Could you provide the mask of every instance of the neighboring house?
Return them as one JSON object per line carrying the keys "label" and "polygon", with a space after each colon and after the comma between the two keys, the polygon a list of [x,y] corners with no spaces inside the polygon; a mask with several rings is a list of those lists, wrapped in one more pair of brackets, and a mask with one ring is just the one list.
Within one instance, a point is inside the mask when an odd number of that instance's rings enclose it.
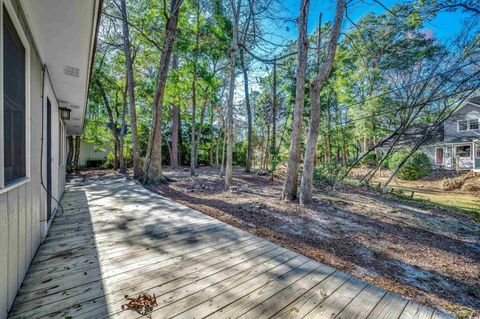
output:
{"label": "neighboring house", "polygon": [[[439,169],[456,170],[454,169],[480,171],[480,97],[473,97],[461,104],[454,113],[441,125],[433,130],[433,132],[420,148],[420,150],[426,153],[430,160],[434,168]],[[431,124],[417,124],[411,126],[404,135],[402,135],[397,144],[397,148],[412,147],[430,130]],[[392,143],[393,139],[383,143],[381,149],[383,155]]]}
{"label": "neighboring house", "polygon": [[469,170],[480,171],[480,97],[474,97],[463,103],[443,124],[443,130],[441,130],[441,135],[432,136],[421,148],[428,156],[435,168]]}
{"label": "neighboring house", "polygon": [[[78,164],[80,168],[89,167],[97,167],[105,161],[106,161],[109,152],[113,151],[109,146],[103,147],[99,147],[93,143],[89,143],[81,139],[80,146],[80,154]],[[69,151],[69,147],[67,145],[67,152]]]}
{"label": "neighboring house", "polygon": [[[58,210],[56,201],[61,199],[65,186],[66,136],[82,134],[91,67],[95,48],[95,36],[101,8],[101,0],[1,0],[0,23],[2,29],[0,33],[0,95],[0,194],[0,318],[5,318],[39,245],[45,237],[53,217]],[[67,111],[61,111],[61,107],[71,109],[69,120]]]}

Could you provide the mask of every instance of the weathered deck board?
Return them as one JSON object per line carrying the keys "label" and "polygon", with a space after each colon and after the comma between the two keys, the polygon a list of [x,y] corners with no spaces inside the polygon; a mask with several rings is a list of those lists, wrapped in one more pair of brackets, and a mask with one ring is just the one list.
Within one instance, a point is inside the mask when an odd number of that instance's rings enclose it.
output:
{"label": "weathered deck board", "polygon": [[111,176],[90,178],[69,183],[63,198],[64,214],[56,217],[48,236],[36,255],[9,314],[9,318],[140,318],[141,314],[128,310],[122,311],[125,295],[133,296],[146,292],[157,296],[157,305],[151,314],[152,318],[345,318],[443,318],[443,313],[417,304],[367,284],[348,275],[195,211],[155,194],[124,178]]}

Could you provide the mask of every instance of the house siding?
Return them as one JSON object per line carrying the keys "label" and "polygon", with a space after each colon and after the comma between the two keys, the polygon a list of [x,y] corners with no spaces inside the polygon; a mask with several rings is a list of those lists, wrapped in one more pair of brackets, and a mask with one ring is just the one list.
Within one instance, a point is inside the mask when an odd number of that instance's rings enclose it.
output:
{"label": "house siding", "polygon": [[[36,52],[34,43],[27,25],[26,20],[18,1],[13,0],[12,4],[30,45],[30,158],[29,162],[30,168],[30,180],[6,192],[0,192],[0,317],[5,319],[32,260],[47,229],[46,218],[46,195],[41,186],[40,163],[40,157],[42,138],[42,109],[44,105],[42,99],[42,63]],[[53,185],[54,193],[58,198],[63,193],[65,169],[59,166],[58,170],[53,169],[54,174]],[[53,131],[52,149],[53,153],[53,165],[58,164],[58,151],[55,146],[58,141],[59,129],[55,130],[56,125],[52,125]],[[52,102],[53,117],[52,122],[58,121],[58,110]],[[43,172],[46,172],[46,159],[43,158]],[[0,20],[1,26],[4,22]]]}
{"label": "house siding", "polygon": [[444,140],[445,143],[457,142],[460,137],[464,141],[471,141],[475,139],[480,139],[480,130],[458,131],[458,121],[466,119],[467,115],[475,116],[480,119],[480,107],[477,106],[470,103],[468,103],[452,115],[449,119],[445,121],[444,126],[445,137]]}
{"label": "house siding", "polygon": [[[78,163],[79,167],[87,167],[87,161],[102,161],[106,160],[108,153],[112,151],[110,147],[105,147],[102,149],[94,145],[95,144],[88,143],[81,139],[80,150],[80,154]],[[69,146],[66,147],[69,149]]]}
{"label": "house siding", "polygon": [[[451,160],[448,158],[446,158],[447,152],[447,150],[442,143],[438,145],[434,145],[424,146],[420,147],[420,151],[424,152],[427,156],[432,166],[432,168],[437,169],[450,169],[451,167]],[[438,148],[444,148],[444,153],[443,164],[441,165],[437,165],[436,162],[436,149]]]}

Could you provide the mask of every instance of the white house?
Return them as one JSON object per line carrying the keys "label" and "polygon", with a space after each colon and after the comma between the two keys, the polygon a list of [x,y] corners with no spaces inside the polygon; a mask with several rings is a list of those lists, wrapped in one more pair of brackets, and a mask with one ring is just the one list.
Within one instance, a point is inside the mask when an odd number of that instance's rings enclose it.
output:
{"label": "white house", "polygon": [[439,133],[432,137],[422,145],[421,149],[428,155],[434,168],[453,170],[454,169],[480,171],[480,97],[476,96],[464,101],[455,111],[443,124]]}
{"label": "white house", "polygon": [[[53,217],[58,210],[57,203],[63,194],[65,183],[65,135],[78,135],[82,133],[92,61],[95,50],[95,41],[102,0],[0,0],[1,7],[0,16],[0,60],[2,64],[0,73],[0,128],[0,318],[5,318],[39,245],[45,236]],[[62,119],[59,107],[71,110],[70,119]]]}

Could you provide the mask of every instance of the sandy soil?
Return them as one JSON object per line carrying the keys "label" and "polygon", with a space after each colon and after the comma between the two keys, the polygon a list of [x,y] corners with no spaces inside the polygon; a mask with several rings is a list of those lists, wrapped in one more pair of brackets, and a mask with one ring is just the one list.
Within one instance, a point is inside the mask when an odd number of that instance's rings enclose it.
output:
{"label": "sandy soil", "polygon": [[279,200],[282,185],[281,180],[271,181],[269,177],[245,174],[241,168],[234,171],[234,184],[239,188],[232,192],[224,192],[224,185],[215,168],[200,168],[196,177],[190,177],[188,170],[165,170],[165,175],[174,180],[153,190],[158,193],[228,223],[349,273],[388,290],[431,306],[436,306],[455,313],[459,318],[480,318],[480,223],[460,213],[423,209],[394,196],[382,194],[369,190],[345,186],[335,189],[315,189],[314,204],[309,207],[301,207],[296,203],[286,203]]}

